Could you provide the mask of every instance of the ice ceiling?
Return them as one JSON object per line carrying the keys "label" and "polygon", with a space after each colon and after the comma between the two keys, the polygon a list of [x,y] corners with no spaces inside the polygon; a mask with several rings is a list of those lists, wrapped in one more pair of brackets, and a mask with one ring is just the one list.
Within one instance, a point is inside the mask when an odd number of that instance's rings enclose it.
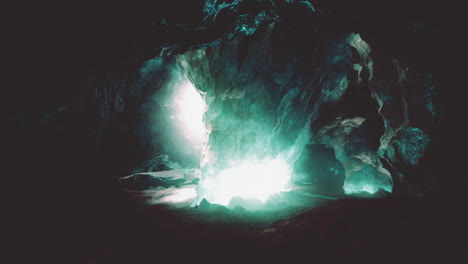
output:
{"label": "ice ceiling", "polygon": [[[372,194],[381,189],[392,193],[394,181],[404,177],[401,168],[417,165],[430,141],[420,122],[411,121],[411,111],[422,113],[431,121],[434,116],[432,97],[434,90],[430,75],[410,72],[396,59],[391,60],[386,68],[374,62],[371,46],[357,33],[330,34],[325,40],[311,34],[310,50],[303,51],[310,57],[297,54],[291,39],[297,38],[291,27],[274,1],[206,1],[204,22],[196,31],[220,22],[228,14],[234,19],[230,30],[217,39],[183,48],[178,45],[168,44],[162,47],[158,57],[147,62],[140,71],[141,86],[158,86],[151,102],[157,106],[152,114],[152,129],[157,132],[154,141],[164,146],[164,153],[156,153],[152,162],[163,164],[171,169],[184,169],[199,179],[193,205],[198,205],[205,199],[212,203],[228,205],[237,197],[256,200],[265,203],[273,194],[285,191],[294,184],[306,184],[316,186],[315,190],[320,193],[324,185],[335,194],[342,192],[349,194],[364,192]],[[313,17],[317,12],[310,1],[283,1],[285,6],[294,5]],[[188,156],[197,162],[188,165],[182,161]],[[254,2],[263,4],[250,6]],[[154,76],[165,76],[162,80]]]}

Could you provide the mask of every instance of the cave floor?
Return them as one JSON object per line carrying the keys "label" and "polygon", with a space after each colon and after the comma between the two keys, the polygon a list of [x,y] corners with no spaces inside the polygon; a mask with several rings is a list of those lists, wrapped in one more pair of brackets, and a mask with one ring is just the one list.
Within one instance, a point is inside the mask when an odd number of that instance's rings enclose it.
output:
{"label": "cave floor", "polygon": [[131,193],[122,192],[111,201],[107,200],[79,210],[52,223],[54,232],[38,231],[41,236],[36,236],[34,250],[39,256],[32,254],[21,256],[28,261],[45,257],[48,263],[178,263],[194,262],[207,263],[295,263],[305,261],[315,263],[466,263],[466,243],[457,241],[465,238],[467,217],[459,213],[462,209],[455,206],[447,207],[436,201],[408,199],[384,198],[376,199],[348,198],[336,200],[313,198],[315,206],[287,211],[252,213],[213,206],[208,208],[173,208],[163,205],[153,205],[146,203],[149,194],[135,192]]}

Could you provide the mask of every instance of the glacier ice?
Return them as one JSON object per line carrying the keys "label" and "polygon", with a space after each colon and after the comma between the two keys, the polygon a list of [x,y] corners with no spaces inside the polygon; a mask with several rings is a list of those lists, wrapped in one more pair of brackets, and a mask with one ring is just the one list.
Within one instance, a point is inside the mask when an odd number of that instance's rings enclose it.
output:
{"label": "glacier ice", "polygon": [[[435,115],[435,107],[432,99],[435,89],[430,76],[414,74],[395,58],[386,62],[374,61],[371,46],[357,33],[342,33],[331,35],[307,51],[310,56],[298,56],[295,50],[300,44],[288,39],[294,32],[284,19],[286,7],[296,6],[313,13],[316,9],[307,1],[292,0],[274,1],[225,1],[205,0],[204,19],[197,31],[215,25],[226,29],[225,34],[216,39],[186,47],[166,45],[161,50],[160,56],[147,62],[140,71],[140,90],[155,82],[161,88],[152,97],[156,107],[152,110],[152,128],[165,153],[157,153],[151,159],[156,163],[171,168],[187,167],[180,157],[193,156],[191,166],[199,170],[201,179],[197,189],[196,206],[204,199],[211,203],[229,205],[232,199],[254,199],[264,202],[275,193],[285,190],[289,184],[299,183],[320,186],[318,181],[337,185],[347,194],[363,192],[374,193],[381,189],[392,193],[399,166],[417,166],[430,141],[429,135],[426,131]],[[313,155],[329,155],[323,163],[331,168],[316,170],[310,168],[308,160],[321,159]],[[425,114],[430,122],[416,120],[411,116],[414,111]],[[313,173],[321,173],[334,180],[329,181]],[[314,152],[309,149],[320,145],[320,151]]]}
{"label": "glacier ice", "polygon": [[[369,46],[356,34],[346,34],[333,41],[322,63],[311,77],[303,73],[287,79],[274,79],[268,78],[273,67],[271,50],[269,41],[275,25],[271,24],[255,44],[250,46],[247,53],[251,55],[241,61],[238,60],[238,45],[242,42],[244,37],[240,36],[221,45],[187,52],[178,57],[179,63],[197,88],[206,94],[208,109],[204,120],[210,125],[209,146],[209,161],[203,163],[202,170],[203,179],[200,183],[198,202],[205,198],[211,202],[215,201],[227,205],[230,198],[243,194],[240,189],[233,193],[213,183],[228,168],[234,168],[233,163],[242,168],[246,161],[255,160],[259,165],[271,158],[284,160],[288,166],[293,167],[307,145],[314,141],[325,145],[334,150],[336,158],[343,166],[347,179],[344,183],[344,190],[348,193],[356,192],[361,187],[360,191],[376,192],[364,186],[363,182],[388,191],[392,190],[392,180],[389,173],[381,165],[376,152],[369,148],[349,151],[349,146],[357,145],[349,140],[349,135],[366,120],[360,117],[348,118],[338,117],[338,121],[320,129],[311,130],[312,123],[318,119],[324,106],[340,101],[350,85],[360,82],[362,69],[372,72]],[[248,180],[242,178],[246,173],[229,169],[230,174],[237,172],[238,176],[231,175],[242,183]],[[216,189],[223,189],[222,193],[229,194],[224,198],[215,198]],[[262,190],[260,182],[256,182],[255,177],[250,176],[251,181],[258,184],[257,190]],[[258,171],[260,178],[268,171]],[[291,180],[297,179],[292,171]],[[366,177],[357,176],[358,171]],[[266,177],[262,182],[267,187]],[[359,54],[359,61],[355,57],[355,53]],[[272,174],[270,181],[276,181]],[[284,71],[290,70],[290,65]],[[370,165],[373,169],[366,169]],[[237,185],[231,182],[231,186]]]}

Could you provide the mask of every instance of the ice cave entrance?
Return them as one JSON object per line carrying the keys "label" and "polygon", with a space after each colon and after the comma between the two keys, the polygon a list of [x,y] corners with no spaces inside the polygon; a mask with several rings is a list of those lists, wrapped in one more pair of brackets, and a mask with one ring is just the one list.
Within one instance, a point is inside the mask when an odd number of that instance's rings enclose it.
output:
{"label": "ice cave entrance", "polygon": [[[259,201],[263,203],[267,201],[270,196],[274,194],[285,190],[288,183],[291,178],[292,168],[285,160],[279,157],[274,157],[258,160],[247,158],[243,160],[232,161],[231,165],[225,168],[219,168],[218,172],[214,175],[200,175],[201,179],[199,184],[196,201],[201,201],[203,198],[212,203],[228,206],[232,198],[239,197],[249,200]],[[176,83],[173,95],[170,104],[172,111],[171,118],[187,144],[195,150],[200,152],[201,159],[208,154],[203,152],[208,149],[210,131],[209,127],[204,121],[204,115],[207,111],[208,107],[205,101],[205,94],[196,89],[196,88],[185,75],[183,78]],[[205,165],[201,162],[201,166]]]}

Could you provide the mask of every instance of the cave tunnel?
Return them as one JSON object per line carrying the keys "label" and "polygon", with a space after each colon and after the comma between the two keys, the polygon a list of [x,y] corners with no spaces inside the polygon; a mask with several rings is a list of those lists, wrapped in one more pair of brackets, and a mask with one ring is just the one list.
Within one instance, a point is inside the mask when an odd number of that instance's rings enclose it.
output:
{"label": "cave tunnel", "polygon": [[184,263],[196,261],[212,263],[302,263],[464,263],[468,258],[464,238],[467,233],[466,200],[468,181],[464,164],[466,136],[460,36],[462,12],[457,2],[435,3],[428,1],[384,1],[378,4],[370,1],[274,0],[181,0],[173,1],[66,1],[64,5],[50,9],[22,9],[12,16],[13,49],[7,64],[19,71],[9,75],[13,84],[5,87],[2,116],[7,125],[2,138],[7,156],[5,179],[12,227],[8,235],[15,263]]}

